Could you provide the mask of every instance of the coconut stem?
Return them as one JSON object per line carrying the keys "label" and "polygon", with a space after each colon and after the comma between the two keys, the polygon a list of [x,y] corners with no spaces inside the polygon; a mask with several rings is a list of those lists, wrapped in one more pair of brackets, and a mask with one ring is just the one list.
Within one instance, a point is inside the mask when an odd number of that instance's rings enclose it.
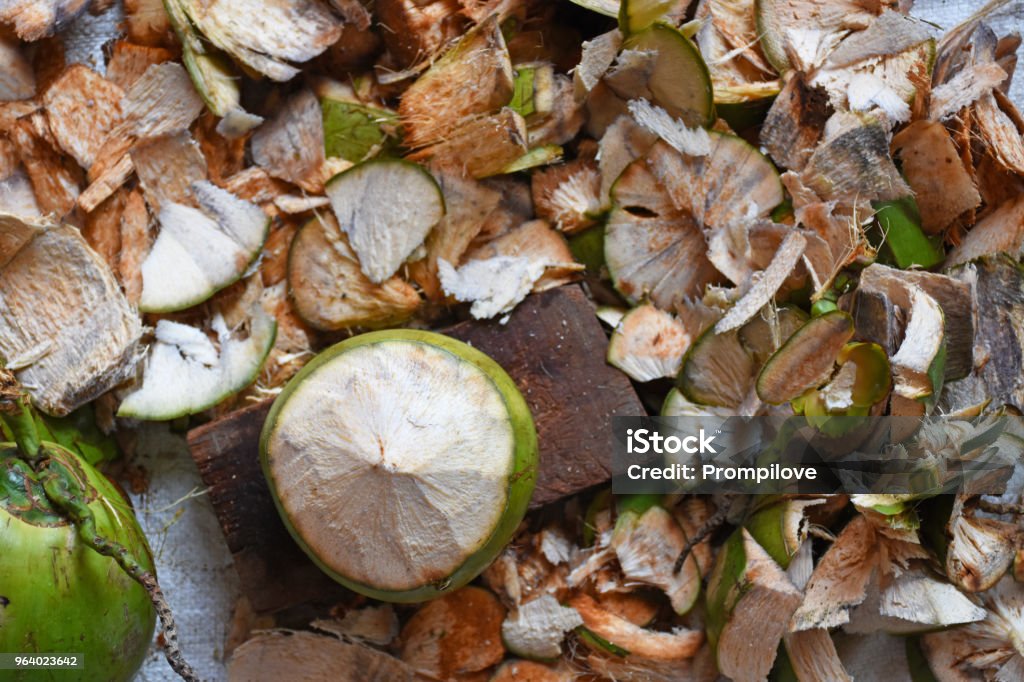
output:
{"label": "coconut stem", "polygon": [[50,501],[69,516],[75,525],[80,539],[88,546],[100,554],[112,558],[125,572],[145,589],[160,619],[164,638],[164,654],[171,668],[183,679],[189,682],[199,682],[200,678],[184,658],[180,648],[175,620],[154,574],[145,569],[128,548],[115,541],[103,537],[98,531],[93,513],[82,500],[82,490],[73,490],[70,478],[60,465],[51,460],[45,464],[41,481],[45,492]]}
{"label": "coconut stem", "polygon": [[0,419],[10,432],[11,436],[17,444],[18,449],[28,457],[29,461],[34,461],[39,455],[40,440],[39,435],[39,429],[36,425],[36,420],[29,406],[29,399],[11,372],[6,368],[0,367]]}
{"label": "coconut stem", "polygon": [[708,537],[725,523],[727,519],[729,505],[722,504],[715,512],[712,516],[707,519],[692,537],[688,538],[680,553],[676,559],[673,569],[673,573],[678,573],[689,555],[695,546],[699,544]]}

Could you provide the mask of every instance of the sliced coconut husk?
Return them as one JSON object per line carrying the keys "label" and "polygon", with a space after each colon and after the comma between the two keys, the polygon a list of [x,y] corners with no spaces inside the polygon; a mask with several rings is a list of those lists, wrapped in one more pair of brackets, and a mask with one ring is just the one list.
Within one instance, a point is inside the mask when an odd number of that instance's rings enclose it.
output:
{"label": "sliced coconut husk", "polygon": [[814,629],[792,633],[787,633],[784,637],[785,651],[797,680],[828,680],[836,682],[851,682],[859,678],[852,677],[845,668],[832,637],[827,629]]}
{"label": "sliced coconut husk", "polygon": [[821,628],[835,627],[849,622],[849,610],[866,599],[867,584],[875,570],[875,562],[872,558],[873,530],[866,518],[858,516],[849,523],[819,562],[806,587],[804,603],[794,613],[790,626],[793,633]]}
{"label": "sliced coconut husk", "polygon": [[226,190],[242,199],[261,205],[271,202],[277,197],[288,193],[289,189],[288,185],[282,181],[273,178],[261,168],[254,166],[250,166],[224,179],[218,184]]}
{"label": "sliced coconut husk", "polygon": [[962,242],[947,255],[946,267],[953,267],[986,256],[1006,253],[1018,258],[1024,254],[1024,196],[1017,196],[1002,204],[982,219],[967,233]]}
{"label": "sliced coconut husk", "polygon": [[584,159],[578,159],[571,162],[552,166],[539,170],[531,175],[531,191],[536,213],[566,234],[574,234],[594,225],[601,210],[600,186],[601,178],[596,162]]}
{"label": "sliced coconut husk", "polygon": [[[646,159],[640,159],[628,166],[611,190],[615,206],[607,222],[605,237],[605,256],[619,290],[630,300],[637,301],[647,297],[659,307],[668,308],[688,297],[701,295],[706,285],[717,280],[717,273],[705,254],[707,248],[700,227],[689,213],[676,207]],[[651,154],[677,153],[665,144],[663,152],[653,147]]]}
{"label": "sliced coconut husk", "polygon": [[192,0],[174,0],[202,35],[214,45],[248,67],[277,81],[287,81],[299,72],[293,64],[305,62],[320,54],[338,39],[341,33],[341,22],[325,5],[314,0],[301,0],[297,2],[244,3],[232,2],[203,3]]}
{"label": "sliced coconut husk", "polygon": [[903,174],[914,193],[916,201],[921,213],[921,227],[928,235],[940,232],[962,214],[979,206],[981,197],[970,175],[961,162],[957,150],[947,129],[942,124],[926,121],[916,121],[894,136],[892,146],[894,154],[900,161]]}
{"label": "sliced coconut husk", "polygon": [[671,314],[648,304],[633,309],[616,325],[609,342],[607,358],[609,364],[619,368],[635,381],[643,382],[673,377],[678,373],[691,338],[682,323]]}
{"label": "sliced coconut husk", "polygon": [[131,176],[134,169],[129,154],[120,152],[127,151],[128,145],[124,144],[113,155],[103,158],[93,165],[89,178],[89,186],[78,195],[78,204],[86,212],[92,211],[126,183]]}
{"label": "sliced coconut husk", "polygon": [[498,190],[471,178],[466,178],[459,174],[442,172],[435,175],[441,188],[445,204],[445,214],[428,235],[424,243],[426,250],[425,258],[410,265],[410,275],[420,286],[431,300],[441,300],[440,282],[437,277],[438,261],[444,260],[450,263],[459,263],[475,237],[480,233],[488,216],[496,210],[503,196]]}
{"label": "sliced coconut husk", "polygon": [[305,632],[272,631],[260,633],[237,648],[228,665],[228,679],[234,682],[258,682],[284,679],[325,680],[329,679],[341,682],[414,682],[417,678],[416,672],[408,665],[390,655],[364,645],[343,641],[336,637]]}
{"label": "sliced coconut husk", "polygon": [[640,627],[601,608],[598,602],[592,597],[583,593],[578,593],[569,600],[569,605],[576,610],[583,619],[586,630],[621,651],[630,659],[645,659],[653,661],[671,661],[675,662],[694,657],[704,640],[702,631],[677,628],[670,632],[656,631]]}
{"label": "sliced coconut husk", "polygon": [[238,280],[258,256],[269,229],[269,220],[259,208],[205,181],[192,184],[191,192],[199,209],[185,204],[167,202],[160,211],[159,218],[161,229],[152,249],[142,265],[143,289],[139,304],[141,309],[150,312],[168,312],[182,310],[207,300],[213,294]]}
{"label": "sliced coconut husk", "polygon": [[372,282],[380,283],[392,277],[406,260],[420,247],[424,239],[445,213],[442,191],[430,172],[416,164],[394,159],[374,159],[357,165],[331,179],[325,189],[338,223],[358,255],[362,270]]}
{"label": "sliced coconut husk", "polygon": [[400,69],[404,69],[428,62],[450,40],[460,35],[465,24],[460,12],[463,4],[455,0],[380,0],[374,7],[374,14],[383,29],[381,33],[389,54],[395,59]]}
{"label": "sliced coconut husk", "polygon": [[778,94],[780,86],[774,68],[769,64],[760,49],[754,0],[727,1],[717,0],[704,0],[698,5],[694,18],[703,21],[694,38],[708,66],[713,84],[716,103],[731,104],[745,102]]}
{"label": "sliced coconut husk", "polygon": [[829,55],[822,66],[811,79],[811,84],[825,87],[835,108],[857,111],[882,110],[890,123],[907,121],[911,116],[910,106],[920,91],[928,88],[935,47],[930,28],[923,22],[890,10],[884,12],[864,30],[850,35]]}
{"label": "sliced coconut husk", "polygon": [[323,179],[321,170],[325,160],[323,116],[319,100],[310,90],[301,90],[288,98],[272,117],[257,128],[251,139],[253,161],[273,176],[295,184],[312,193],[320,193],[323,189]]}
{"label": "sliced coconut husk", "polygon": [[509,108],[505,108],[496,114],[480,116],[466,120],[443,141],[410,154],[408,158],[414,161],[430,160],[433,167],[477,178],[485,178],[515,170],[508,168],[528,152],[526,144],[527,134],[525,122],[520,114]]}
{"label": "sliced coconut husk", "polygon": [[1015,260],[1003,255],[984,258],[956,270],[955,274],[971,293],[977,317],[976,340],[976,355],[972,373],[962,380],[946,384],[940,406],[949,411],[956,411],[984,403],[990,409],[998,409],[1006,404],[1024,412],[1024,381],[1020,368],[1024,366],[1024,354],[1020,342],[1021,321],[1024,317],[1024,282]]}
{"label": "sliced coconut husk", "polygon": [[854,334],[853,319],[843,311],[832,311],[807,322],[799,329],[770,357],[761,370],[756,383],[757,392],[761,399],[771,404],[782,404],[799,396],[809,389],[823,385],[832,376],[838,354]]}
{"label": "sliced coconut husk", "polygon": [[399,619],[392,606],[388,604],[369,606],[347,611],[339,618],[314,620],[311,625],[314,629],[331,634],[347,640],[353,639],[377,646],[387,646],[398,636],[400,629]]}
{"label": "sliced coconut husk", "polygon": [[582,93],[586,93],[594,89],[614,62],[622,45],[623,36],[617,29],[599,35],[589,41],[583,41],[581,48],[581,57],[580,62],[574,70],[574,80],[577,87]]}
{"label": "sliced coconut husk", "polygon": [[757,23],[761,37],[761,46],[770,61],[780,73],[790,69],[809,72],[822,65],[827,57],[851,31],[862,30],[870,25],[878,11],[882,9],[883,3],[871,6],[851,0],[844,0],[824,4],[808,0],[767,0],[757,3]]}
{"label": "sliced coconut husk", "polygon": [[978,592],[992,588],[1008,571],[1016,555],[1021,539],[1020,526],[996,519],[981,517],[976,514],[976,507],[962,495],[956,499],[946,530],[949,541],[946,551],[946,571],[951,581],[963,590],[969,592]]}
{"label": "sliced coconut husk", "polygon": [[477,319],[485,319],[508,313],[529,294],[545,272],[545,263],[523,256],[496,256],[492,258],[473,260],[457,269],[445,260],[438,260],[438,273],[442,288],[445,294],[463,302],[473,302],[469,313]]}
{"label": "sliced coconut husk", "polygon": [[810,522],[808,514],[809,509],[823,504],[827,501],[821,497],[804,499],[798,498],[788,498],[763,507],[754,513],[744,525],[747,530],[758,543],[783,569],[788,569],[790,563],[802,548],[808,537]]}
{"label": "sliced coconut husk", "polygon": [[637,123],[657,136],[682,154],[693,156],[707,156],[711,151],[711,140],[706,130],[701,127],[689,127],[682,121],[673,117],[661,107],[651,104],[647,99],[634,99],[627,103],[628,109]]}
{"label": "sliced coconut husk", "polygon": [[598,161],[601,178],[600,197],[602,210],[611,206],[611,188],[626,167],[635,160],[646,154],[658,138],[655,134],[642,127],[629,115],[618,116],[607,129],[599,141]]}
{"label": "sliced coconut husk", "polygon": [[406,144],[413,149],[433,145],[446,139],[467,120],[478,115],[496,112],[508,103],[512,96],[514,73],[496,13],[468,32],[404,92],[399,109],[402,118]]}
{"label": "sliced coconut husk", "polygon": [[931,92],[928,116],[931,121],[944,121],[975,102],[1007,79],[1007,73],[997,64],[991,63],[969,64],[955,74],[952,78],[935,86]]}
{"label": "sliced coconut husk", "polygon": [[170,46],[173,42],[173,32],[165,9],[162,0],[124,0],[125,29],[128,39],[134,43],[147,46]]}
{"label": "sliced coconut husk", "polygon": [[562,601],[568,590],[566,579],[569,572],[570,561],[576,560],[576,549],[559,529],[545,529],[536,534],[527,533],[519,535],[482,574],[485,584],[511,607],[536,598],[542,594],[550,594]]}
{"label": "sliced coconut husk", "polygon": [[1021,651],[1021,634],[1024,629],[1024,587],[1007,576],[990,590],[980,595],[985,611],[985,619],[961,627],[927,634],[921,638],[921,644],[932,670],[942,680],[970,680],[974,679],[1007,680],[1019,679],[1024,673],[1024,655]]}
{"label": "sliced coconut husk", "polygon": [[771,669],[790,617],[800,604],[801,594],[788,578],[785,573],[744,528],[733,534],[722,549],[708,583],[708,625],[709,639],[715,648],[719,670],[731,679],[749,681],[765,679]]}
{"label": "sliced coconut husk", "polygon": [[501,628],[505,615],[505,610],[492,593],[481,588],[469,586],[430,602],[419,609],[405,625],[401,633],[398,651],[399,658],[419,673],[435,679],[448,679],[457,674],[481,671],[499,662],[504,656],[505,650],[501,640]]}
{"label": "sliced coconut husk", "polygon": [[[130,377],[140,354],[141,322],[124,297],[110,269],[74,228],[29,222],[9,216],[1,216],[0,232],[16,236],[15,242],[2,244],[10,252],[0,253],[0,288],[3,304],[0,332],[0,354],[39,408],[50,415],[63,416]],[[78,273],[73,279],[66,276],[68,271]]]}
{"label": "sliced coconut husk", "polygon": [[[660,613],[662,601],[656,592],[644,589],[632,589],[632,586],[619,586],[619,591],[609,591],[601,592],[595,597],[601,608],[616,616],[642,627],[646,627],[652,624]],[[630,589],[633,591],[620,591]]]}
{"label": "sliced coconut husk", "polygon": [[58,153],[48,140],[37,132],[39,126],[45,125],[45,118],[38,112],[28,118],[19,120],[9,131],[10,140],[14,145],[31,183],[37,204],[43,213],[63,217],[72,211],[80,194],[80,187],[83,179],[81,170],[74,162]]}
{"label": "sliced coconut husk", "polygon": [[774,161],[782,167],[798,172],[804,169],[824,131],[825,126],[830,114],[830,106],[824,90],[807,85],[803,75],[794,73],[788,76],[781,91],[774,101],[766,116],[760,132],[760,142]]}
{"label": "sliced coconut husk", "polygon": [[611,546],[614,550],[624,577],[627,583],[640,583],[658,587],[668,596],[675,613],[684,614],[692,608],[700,592],[701,573],[695,558],[690,555],[679,572],[674,571],[675,561],[686,544],[687,536],[669,512],[661,506],[654,506],[639,515],[635,512],[625,512],[620,515],[611,539]]}
{"label": "sliced coconut husk", "polygon": [[[695,537],[712,517],[716,510],[715,504],[707,496],[686,496],[673,510],[672,514],[688,539]],[[697,565],[702,577],[707,577],[713,567],[713,555],[711,537],[709,536],[697,543],[691,548],[690,555]]]}
{"label": "sliced coconut husk", "polygon": [[126,132],[139,138],[153,137],[185,130],[195,121],[202,109],[202,103],[184,69],[177,63],[167,62],[150,66],[126,93],[122,103],[123,121],[120,127]]}
{"label": "sliced coconut husk", "polygon": [[82,235],[91,248],[100,255],[113,272],[117,272],[118,257],[121,247],[121,223],[128,191],[122,188],[91,213],[86,215],[81,231]]}
{"label": "sliced coconut husk", "polygon": [[910,189],[900,175],[889,154],[889,146],[885,127],[874,119],[846,112],[839,112],[831,117],[826,126],[823,140],[811,156],[801,175],[802,182],[822,199],[828,201],[835,200],[850,204],[860,201],[883,201],[896,199],[912,194]]}
{"label": "sliced coconut husk", "polygon": [[562,654],[561,644],[567,633],[583,624],[583,620],[574,609],[561,606],[556,598],[549,594],[545,594],[522,604],[508,615],[502,624],[501,635],[506,647],[515,655],[533,659],[555,659]]}
{"label": "sliced coconut husk", "polygon": [[288,260],[288,285],[296,311],[308,323],[317,329],[332,330],[361,326],[368,327],[387,326],[407,319],[419,306],[420,298],[414,289],[398,277],[392,277],[379,284],[371,282],[362,271],[359,261],[333,216],[326,213],[303,226],[292,240]]}
{"label": "sliced coconut husk", "polygon": [[631,301],[647,296],[659,307],[669,308],[684,298],[701,295],[706,285],[716,281],[715,270],[706,257],[705,235],[740,221],[751,221],[765,217],[782,199],[782,189],[772,165],[754,149],[737,138],[713,133],[711,153],[705,157],[684,156],[664,142],[655,143],[645,157],[631,163],[616,182],[611,193],[615,206],[608,220],[605,237],[605,255],[615,286]]}
{"label": "sliced coconut husk", "polygon": [[791,231],[779,246],[768,267],[754,275],[751,285],[743,295],[715,325],[715,333],[720,334],[740,327],[752,319],[765,305],[771,301],[802,258],[807,244],[806,236],[797,231]]}
{"label": "sliced coconut husk", "polygon": [[106,70],[106,78],[111,82],[124,90],[130,88],[145,72],[150,66],[170,61],[175,55],[167,48],[136,44],[125,40],[117,40],[112,47]]}
{"label": "sliced coconut husk", "polygon": [[718,335],[710,328],[694,341],[684,359],[684,363],[677,380],[678,387],[686,398],[695,403],[717,407],[740,409],[745,404],[752,391],[757,368],[750,354],[740,342],[738,332],[733,331]]}
{"label": "sliced coconut husk", "polygon": [[897,634],[923,632],[939,627],[975,621],[983,618],[984,612],[952,585],[929,574],[926,569],[916,566],[906,573],[883,574],[869,584],[866,600],[852,612],[850,620],[844,629],[851,634],[868,634],[879,631],[885,631]]}
{"label": "sliced coconut husk", "polygon": [[90,167],[106,138],[122,117],[121,103],[124,93],[121,88],[84,65],[73,64],[43,92],[42,102],[47,112],[50,129],[57,144],[86,170]]}
{"label": "sliced coconut husk", "polygon": [[85,0],[12,0],[0,7],[0,23],[11,25],[20,39],[28,41],[35,41],[53,34],[70,23],[89,5]]}
{"label": "sliced coconut husk", "polygon": [[[910,290],[918,289],[935,300],[940,306],[945,324],[944,331],[946,350],[944,378],[950,381],[967,376],[974,367],[975,317],[980,308],[975,305],[963,305],[972,298],[971,285],[948,275],[918,271],[902,271],[876,263],[863,270],[860,277],[854,308],[857,329],[860,338],[878,343],[891,355],[895,354],[903,337],[904,312],[911,309]],[[888,310],[893,304],[903,311],[876,314],[877,305]]]}
{"label": "sliced coconut husk", "polygon": [[22,51],[20,42],[4,30],[0,28],[0,101],[13,101],[27,99],[36,95],[36,81],[31,62]]}
{"label": "sliced coconut husk", "polygon": [[576,263],[564,237],[550,227],[545,220],[532,220],[482,245],[473,248],[465,254],[465,262],[502,256],[525,257],[534,262],[542,264],[545,269],[544,274],[536,281],[532,290],[534,294],[572,281],[576,272],[582,271],[584,266]]}
{"label": "sliced coconut husk", "polygon": [[978,98],[973,107],[973,116],[980,136],[985,142],[991,155],[1005,168],[1019,174],[1024,174],[1024,127],[1021,116],[1012,102],[997,89]]}
{"label": "sliced coconut husk", "polygon": [[910,289],[909,307],[906,311],[908,319],[903,341],[891,361],[895,380],[894,392],[902,397],[915,400],[929,397],[941,390],[941,382],[944,371],[942,354],[944,350],[944,321],[941,307],[934,298],[917,289]]}
{"label": "sliced coconut husk", "polygon": [[161,136],[186,130],[198,116],[203,105],[184,69],[178,63],[167,62],[150,66],[126,93],[121,103],[122,121],[111,130],[97,154],[89,175],[90,184],[78,199],[79,205],[87,212],[91,211],[127,181],[134,169],[128,151],[135,140]]}
{"label": "sliced coconut husk", "polygon": [[933,577],[923,563],[930,557],[917,541],[916,533],[880,527],[879,522],[860,515],[851,521],[819,562],[806,588],[804,602],[792,617],[791,628],[796,631],[845,625],[849,633],[868,633],[877,631],[908,632],[925,630],[938,626],[977,621],[985,614],[951,585]]}
{"label": "sliced coconut husk", "polygon": [[326,197],[302,195],[287,194],[274,197],[273,204],[282,212],[288,214],[300,214],[307,213],[316,209],[329,206],[330,202]]}
{"label": "sliced coconut husk", "polygon": [[[584,113],[580,102],[575,97],[572,83],[567,76],[553,72],[553,66],[545,63],[535,66],[516,66],[517,84],[532,70],[532,94],[522,108],[517,107],[517,97],[513,96],[510,106],[519,110],[526,120],[528,132],[528,143],[531,148],[547,145],[563,145],[574,139],[584,123]],[[520,88],[518,92],[525,92],[527,88]]]}
{"label": "sliced coconut husk", "polygon": [[135,306],[141,297],[143,283],[142,278],[142,265],[151,248],[150,217],[141,191],[136,188],[127,195],[121,218],[121,235],[119,243],[120,247],[116,271],[120,279],[128,301]]}
{"label": "sliced coconut husk", "polygon": [[276,323],[256,301],[243,312],[245,316],[235,327],[229,327],[227,316],[236,317],[242,312],[239,308],[223,310],[215,306],[214,314],[198,326],[187,325],[167,319],[160,319],[154,331],[154,338],[144,365],[141,382],[127,392],[117,412],[118,416],[144,420],[167,421],[206,410],[233,396],[254,381],[274,343]]}
{"label": "sliced coconut husk", "polygon": [[131,152],[132,162],[148,204],[154,212],[159,212],[161,206],[171,203],[196,205],[191,185],[207,179],[207,163],[198,146],[187,131],[177,133],[150,139],[136,145]]}

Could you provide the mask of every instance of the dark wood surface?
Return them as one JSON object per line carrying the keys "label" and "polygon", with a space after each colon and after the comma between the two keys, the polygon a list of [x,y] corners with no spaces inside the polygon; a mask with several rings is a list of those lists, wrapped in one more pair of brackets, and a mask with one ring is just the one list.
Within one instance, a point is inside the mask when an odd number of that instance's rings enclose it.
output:
{"label": "dark wood surface", "polygon": [[[612,447],[611,416],[643,415],[643,408],[626,376],[604,363],[607,341],[591,305],[579,287],[572,285],[529,297],[515,310],[506,326],[495,321],[462,323],[439,331],[469,343],[492,357],[509,373],[528,402],[537,427],[540,450],[538,480],[531,506],[538,507],[608,480]],[[345,592],[317,569],[294,543],[280,521],[258,463],[258,437],[271,402],[266,400],[189,431],[188,442],[222,527],[245,593],[256,611],[276,611],[306,603],[332,603],[343,596]]]}

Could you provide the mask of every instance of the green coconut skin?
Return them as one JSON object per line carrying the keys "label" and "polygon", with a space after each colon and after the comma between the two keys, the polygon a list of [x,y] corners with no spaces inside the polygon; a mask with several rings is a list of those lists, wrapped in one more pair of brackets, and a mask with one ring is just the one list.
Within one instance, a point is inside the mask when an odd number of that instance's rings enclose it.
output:
{"label": "green coconut skin", "polygon": [[[320,354],[291,379],[274,403],[264,424],[260,440],[260,459],[264,474],[280,516],[292,537],[317,566],[336,581],[349,589],[378,600],[401,603],[415,603],[437,598],[454,591],[471,581],[491,563],[508,543],[525,514],[535,486],[538,460],[537,434],[529,408],[513,381],[495,361],[480,351],[460,341],[434,332],[406,329],[371,332],[356,336],[335,345]],[[449,353],[481,370],[493,383],[502,397],[511,420],[514,442],[514,464],[508,479],[508,491],[505,507],[499,522],[488,539],[458,568],[444,580],[405,591],[387,591],[354,581],[340,574],[324,563],[310,548],[291,523],[281,501],[290,491],[279,491],[272,470],[273,455],[267,447],[285,403],[303,380],[342,353],[364,345],[396,341],[426,344]]]}
{"label": "green coconut skin", "polygon": [[[83,669],[3,671],[3,680],[115,681],[130,680],[141,667],[153,637],[156,615],[146,591],[111,558],[101,555],[80,540],[76,527],[48,501],[38,478],[13,443],[0,443],[0,638],[0,652],[34,654],[78,654],[85,658]],[[98,533],[125,546],[146,570],[153,572],[152,553],[127,501],[109,480],[82,459],[55,443],[43,443],[43,452],[85,488]]]}

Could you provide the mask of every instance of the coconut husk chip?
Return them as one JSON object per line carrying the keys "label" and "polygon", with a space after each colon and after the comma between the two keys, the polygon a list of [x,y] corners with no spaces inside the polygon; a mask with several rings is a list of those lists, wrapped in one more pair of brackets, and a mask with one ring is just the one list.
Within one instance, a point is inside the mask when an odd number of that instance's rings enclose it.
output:
{"label": "coconut husk chip", "polygon": [[[49,414],[62,416],[95,398],[133,375],[135,364],[140,355],[141,321],[124,296],[108,265],[89,246],[76,228],[46,223],[33,223],[9,216],[2,216],[2,231],[20,235],[14,243],[4,243],[5,252],[0,255],[0,288],[3,304],[0,314],[0,353],[38,407]],[[64,274],[69,270],[80,274],[70,279]]]}

